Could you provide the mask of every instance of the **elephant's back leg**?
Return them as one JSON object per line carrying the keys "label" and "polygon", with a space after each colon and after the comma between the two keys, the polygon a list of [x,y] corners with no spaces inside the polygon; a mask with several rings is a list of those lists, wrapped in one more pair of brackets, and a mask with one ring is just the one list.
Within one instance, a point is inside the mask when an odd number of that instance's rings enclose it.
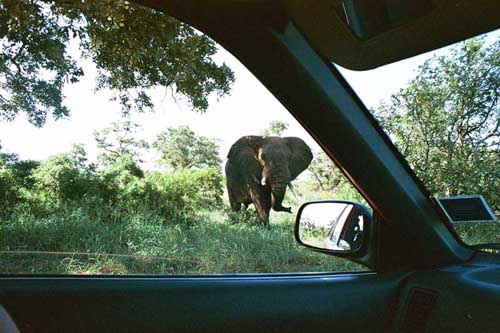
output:
{"label": "elephant's back leg", "polygon": [[246,206],[251,203],[252,203],[252,199],[249,192],[248,193],[248,188],[246,184],[240,181],[227,178],[227,187],[229,200],[232,211],[239,211],[241,208],[241,204],[244,204]]}
{"label": "elephant's back leg", "polygon": [[243,202],[238,201],[238,199],[234,192],[235,191],[228,186],[228,195],[231,208],[234,211],[239,211],[241,208],[241,203]]}
{"label": "elephant's back leg", "polygon": [[233,163],[233,161],[228,160],[225,167],[226,178],[226,182],[228,193],[229,200],[232,211],[239,211],[241,208],[241,204],[247,205],[252,202],[248,189],[247,183],[244,176],[241,171],[238,164]]}

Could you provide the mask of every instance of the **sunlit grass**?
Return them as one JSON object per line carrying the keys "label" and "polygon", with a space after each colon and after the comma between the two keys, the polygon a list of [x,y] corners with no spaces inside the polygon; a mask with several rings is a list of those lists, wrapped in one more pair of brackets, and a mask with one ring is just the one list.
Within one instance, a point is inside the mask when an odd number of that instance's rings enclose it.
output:
{"label": "sunlit grass", "polygon": [[189,220],[165,223],[158,215],[143,213],[119,214],[112,221],[105,218],[106,214],[90,214],[78,209],[60,211],[42,218],[27,214],[15,214],[0,223],[0,258],[2,273],[17,274],[36,274],[40,273],[59,274],[201,274],[283,272],[352,271],[364,268],[349,261],[313,252],[297,245],[293,236],[293,216],[285,213],[273,213],[270,229],[262,226],[255,217],[254,210],[238,213],[221,210],[201,213]]}

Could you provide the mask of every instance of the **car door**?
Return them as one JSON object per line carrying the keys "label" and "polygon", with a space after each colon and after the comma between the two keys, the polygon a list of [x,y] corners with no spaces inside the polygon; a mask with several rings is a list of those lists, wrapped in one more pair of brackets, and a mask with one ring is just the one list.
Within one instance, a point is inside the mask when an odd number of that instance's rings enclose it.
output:
{"label": "car door", "polygon": [[[498,319],[483,310],[488,306],[498,308],[499,287],[494,274],[498,271],[498,256],[479,254],[458,240],[418,179],[336,68],[318,50],[318,40],[302,32],[309,28],[301,20],[306,15],[314,16],[319,7],[313,5],[307,10],[298,6],[283,7],[275,2],[248,1],[222,2],[182,1],[159,2],[142,1],[148,5],[158,8],[208,34],[236,56],[265,85],[320,144],[362,194],[374,211],[364,244],[358,251],[333,254],[363,264],[368,270],[363,272],[337,273],[243,274],[212,276],[38,276],[34,275],[12,276],[3,275],[0,279],[0,302],[22,332],[59,331],[162,331],[183,332],[312,331],[323,332],[337,330],[367,332],[391,331],[460,330],[460,323],[469,323],[462,329],[475,328],[493,329]],[[469,290],[479,302],[486,299],[484,307],[468,304],[465,297],[452,297],[461,288]],[[454,322],[453,314],[466,315],[452,325],[438,323],[437,314],[443,315],[447,323]],[[446,307],[457,299],[461,301],[451,310]],[[384,61],[393,60],[389,55]]]}

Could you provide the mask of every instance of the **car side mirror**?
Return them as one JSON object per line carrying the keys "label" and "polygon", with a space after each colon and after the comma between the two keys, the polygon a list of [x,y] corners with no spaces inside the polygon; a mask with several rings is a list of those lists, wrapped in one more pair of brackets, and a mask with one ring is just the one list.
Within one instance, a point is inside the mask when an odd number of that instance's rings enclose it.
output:
{"label": "car side mirror", "polygon": [[358,202],[330,200],[328,201],[318,201],[305,203],[300,208],[297,214],[295,229],[295,236],[298,243],[314,250],[322,252],[339,253],[353,253],[359,251],[367,241],[367,234],[372,218],[369,209]]}

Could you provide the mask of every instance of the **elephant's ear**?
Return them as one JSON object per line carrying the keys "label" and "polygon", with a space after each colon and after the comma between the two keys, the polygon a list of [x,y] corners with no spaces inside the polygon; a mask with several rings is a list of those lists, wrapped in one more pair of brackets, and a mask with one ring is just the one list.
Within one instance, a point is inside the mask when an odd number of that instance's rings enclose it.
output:
{"label": "elephant's ear", "polygon": [[297,137],[285,137],[284,139],[291,151],[291,155],[289,163],[289,169],[291,176],[291,180],[295,179],[299,174],[307,168],[312,160],[313,156],[311,150],[307,144],[301,139]]}
{"label": "elephant's ear", "polygon": [[264,143],[264,139],[260,136],[243,136],[234,143],[231,147],[228,153],[227,158],[229,159],[233,158],[242,151],[251,148],[254,152],[256,156],[258,152],[258,150]]}

